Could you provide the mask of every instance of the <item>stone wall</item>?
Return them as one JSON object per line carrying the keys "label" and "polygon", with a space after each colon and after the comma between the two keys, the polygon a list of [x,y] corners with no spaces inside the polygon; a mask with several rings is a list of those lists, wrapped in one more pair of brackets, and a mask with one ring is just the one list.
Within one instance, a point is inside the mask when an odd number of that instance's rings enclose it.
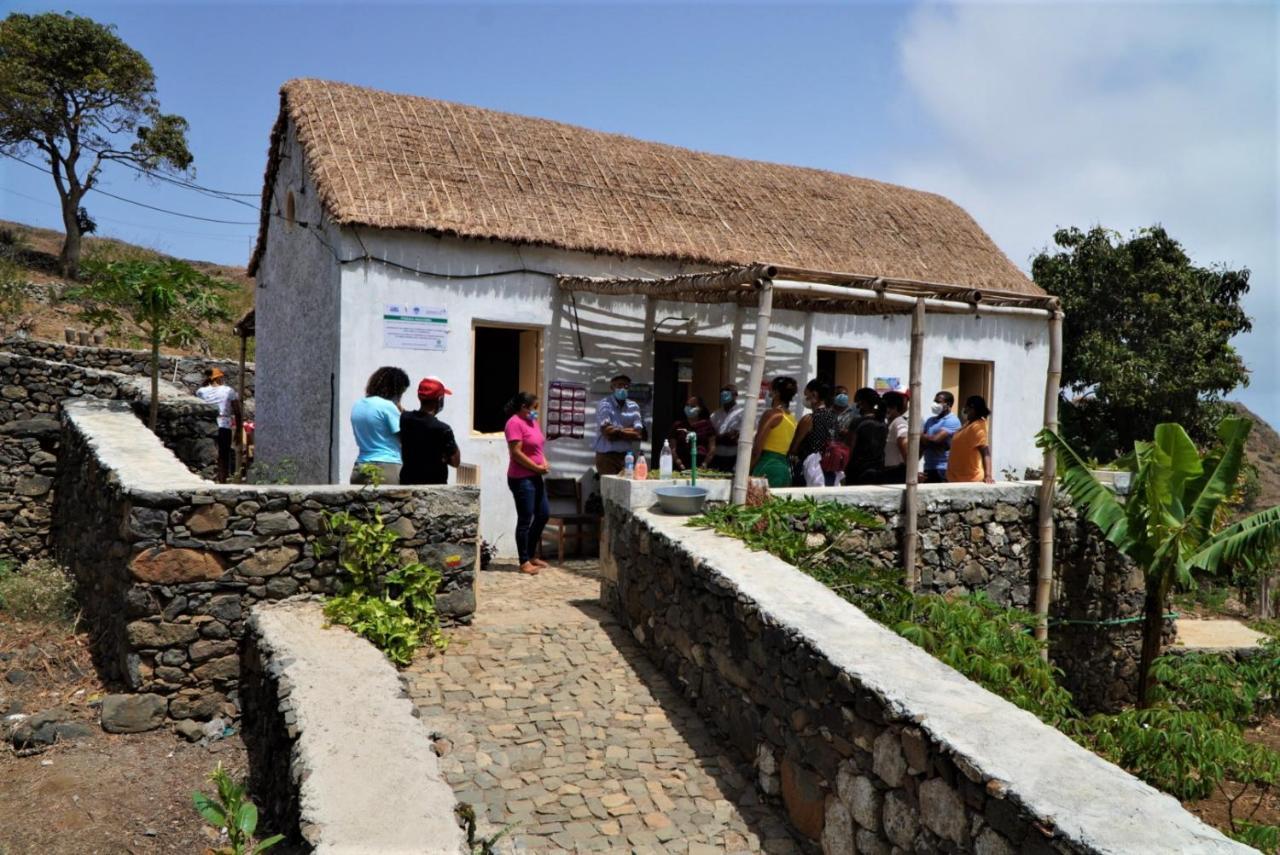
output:
{"label": "stone wall", "polygon": [[697,707],[757,769],[757,787],[768,798],[780,798],[795,826],[829,853],[976,852],[991,853],[1179,852],[1218,853],[1252,851],[1200,822],[1179,804],[979,686],[874,621],[811,578],[766,553],[749,551],[741,542],[687,526],[685,519],[609,502],[607,562],[614,577],[613,603],[624,625]]}
{"label": "stone wall", "polygon": [[261,826],[317,852],[468,853],[455,813],[456,797],[442,774],[430,735],[418,719],[394,668],[372,645],[343,628],[327,629],[319,604],[296,600],[285,603],[261,605],[251,609],[242,656],[243,734],[251,759],[251,789],[264,817]]}
{"label": "stone wall", "polygon": [[[1078,706],[1086,712],[1113,711],[1136,700],[1137,665],[1141,647],[1141,624],[1144,590],[1142,573],[1101,539],[1099,531],[1080,520],[1064,494],[1056,496],[1055,577],[1050,608],[1050,652]],[[992,485],[944,484],[919,486],[920,591],[947,595],[982,592],[1001,605],[1032,611],[1039,558],[1038,521],[1038,482],[1008,482]],[[836,551],[876,568],[902,568],[903,486],[860,486],[817,490],[789,489],[772,491],[773,496],[837,501],[864,509],[885,527],[881,530],[853,529],[829,545]],[[648,507],[653,486],[612,478],[615,517],[623,507]],[[727,498],[728,483],[707,482],[713,499]],[[1173,625],[1171,620],[1165,632],[1172,641]]]}
{"label": "stone wall", "polygon": [[[150,378],[150,351],[102,347],[69,345],[26,338],[10,337],[0,343],[0,351],[49,361],[66,363],[135,377]],[[228,383],[238,390],[239,367],[237,361],[161,354],[161,378],[177,387],[192,393],[203,384],[203,373],[208,367],[219,366],[226,374]],[[253,363],[246,363],[246,399],[253,399],[255,376]]]}
{"label": "stone wall", "polygon": [[53,521],[55,552],[77,578],[77,596],[92,634],[95,660],[104,675],[135,691],[159,694],[168,699],[168,715],[175,719],[204,719],[221,713],[234,714],[238,698],[238,647],[247,611],[254,603],[335,591],[338,585],[336,561],[322,543],[322,513],[338,509],[369,515],[376,512],[401,535],[401,552],[442,568],[445,577],[436,602],[445,621],[466,621],[475,608],[474,581],[479,496],[475,489],[458,487],[382,488],[215,485],[192,474],[132,415],[128,403],[82,399],[65,402]]}
{"label": "stone wall", "polygon": [[[137,377],[24,355],[0,351],[0,557],[18,561],[48,555],[50,510],[53,502],[54,472],[58,450],[58,417],[62,400],[84,396],[133,401],[144,418],[150,393],[149,382]],[[211,474],[216,465],[216,409],[167,384],[161,383],[159,435],[193,471]]]}

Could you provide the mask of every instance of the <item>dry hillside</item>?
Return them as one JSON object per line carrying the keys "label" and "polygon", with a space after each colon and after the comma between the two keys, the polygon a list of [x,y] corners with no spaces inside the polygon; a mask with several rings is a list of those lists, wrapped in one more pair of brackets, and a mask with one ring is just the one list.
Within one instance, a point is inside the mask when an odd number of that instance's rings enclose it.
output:
{"label": "dry hillside", "polygon": [[[53,341],[63,341],[65,328],[87,330],[87,325],[79,319],[77,306],[60,298],[68,283],[60,274],[58,262],[63,236],[59,231],[38,228],[0,219],[0,250],[19,266],[19,275],[30,283],[28,301],[17,317],[28,320],[32,337]],[[233,317],[237,319],[253,307],[254,281],[243,268],[193,260],[188,263],[208,274],[235,284],[236,290],[229,295]],[[85,240],[83,256],[90,259],[96,255],[135,254],[163,257],[163,253],[112,239],[90,237]],[[212,355],[228,358],[238,357],[238,341],[228,323],[225,329],[210,328],[206,333]],[[126,329],[119,336],[108,338],[108,344],[121,347],[142,348],[144,343],[137,330]]]}
{"label": "dry hillside", "polygon": [[1230,402],[1239,414],[1252,420],[1254,424],[1246,444],[1246,452],[1249,459],[1258,469],[1260,492],[1255,503],[1255,510],[1280,505],[1280,436],[1274,428],[1239,402]]}

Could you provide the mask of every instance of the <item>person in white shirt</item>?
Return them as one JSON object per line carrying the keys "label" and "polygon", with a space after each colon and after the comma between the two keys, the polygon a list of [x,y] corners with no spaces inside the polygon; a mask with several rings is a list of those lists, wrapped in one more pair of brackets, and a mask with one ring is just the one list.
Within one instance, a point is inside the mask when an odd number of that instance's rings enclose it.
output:
{"label": "person in white shirt", "polygon": [[709,468],[716,470],[730,472],[734,471],[738,451],[737,447],[740,436],[745,408],[737,399],[737,390],[735,384],[729,383],[721,388],[719,398],[720,405],[711,415],[711,421],[716,433],[716,453],[709,463]]}
{"label": "person in white shirt", "polygon": [[905,484],[906,460],[908,452],[909,428],[906,415],[908,406],[906,395],[892,390],[881,397],[888,426],[885,442],[884,467],[879,474],[878,483],[887,484]]}
{"label": "person in white shirt", "polygon": [[242,413],[241,404],[235,390],[225,383],[225,374],[221,369],[214,367],[206,371],[206,384],[197,390],[195,394],[203,401],[218,406],[217,425],[218,430],[217,437],[218,466],[216,479],[220,483],[225,483],[231,470],[233,435],[233,427],[242,422]]}

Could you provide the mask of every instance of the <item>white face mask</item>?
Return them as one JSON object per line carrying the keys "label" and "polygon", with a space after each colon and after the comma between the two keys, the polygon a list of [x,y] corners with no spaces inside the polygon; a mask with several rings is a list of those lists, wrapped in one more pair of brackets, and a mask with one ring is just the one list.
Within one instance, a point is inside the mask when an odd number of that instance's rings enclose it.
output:
{"label": "white face mask", "polygon": [[931,414],[934,416],[938,416],[942,414],[945,409],[945,405],[936,402],[931,405]]}

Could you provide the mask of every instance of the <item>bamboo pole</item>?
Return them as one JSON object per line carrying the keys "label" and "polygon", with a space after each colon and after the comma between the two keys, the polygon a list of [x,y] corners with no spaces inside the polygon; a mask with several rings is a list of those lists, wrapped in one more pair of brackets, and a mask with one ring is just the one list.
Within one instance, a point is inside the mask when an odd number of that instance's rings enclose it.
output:
{"label": "bamboo pole", "polygon": [[759,282],[759,303],[756,315],[751,367],[749,373],[742,427],[739,435],[737,456],[732,489],[732,504],[741,505],[746,503],[752,454],[757,422],[759,389],[763,380],[773,302],[773,282],[766,277]]}
{"label": "bamboo pole", "polygon": [[788,281],[775,281],[774,286],[777,293],[815,296],[823,298],[834,298],[852,301],[914,307],[918,300],[923,300],[927,308],[938,313],[1023,316],[1047,318],[1052,314],[1051,310],[1026,306],[985,305],[934,298],[918,297],[853,287]]}
{"label": "bamboo pole", "polygon": [[906,460],[906,485],[904,494],[905,510],[903,557],[905,568],[905,582],[909,590],[915,591],[919,581],[917,566],[918,494],[919,463],[922,423],[922,383],[921,374],[923,353],[926,300],[918,297],[912,317],[910,347],[909,380],[910,396],[908,422],[909,429],[908,450]]}
{"label": "bamboo pole", "polygon": [[[1042,659],[1048,660],[1048,617],[1054,565],[1054,542],[1055,538],[1054,505],[1056,481],[1056,454],[1047,448],[1044,455],[1042,478],[1039,494],[1039,557],[1036,588],[1035,609],[1037,618],[1034,633],[1035,638],[1045,644],[1041,651]],[[1062,365],[1062,332],[1063,312],[1055,311],[1049,321],[1049,363],[1047,372],[1044,405],[1044,428],[1056,432],[1058,428],[1058,406]]]}

